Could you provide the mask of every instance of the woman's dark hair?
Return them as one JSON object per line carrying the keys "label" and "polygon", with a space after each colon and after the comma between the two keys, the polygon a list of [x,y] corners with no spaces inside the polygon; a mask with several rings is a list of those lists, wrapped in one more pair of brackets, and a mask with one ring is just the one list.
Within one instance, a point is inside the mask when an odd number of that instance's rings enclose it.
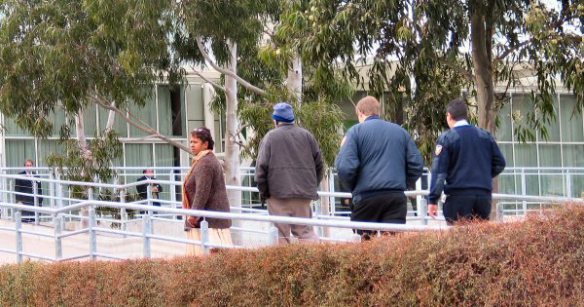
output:
{"label": "woman's dark hair", "polygon": [[209,129],[205,127],[200,127],[191,131],[191,136],[199,139],[203,142],[208,142],[208,149],[213,150],[214,144],[214,142]]}

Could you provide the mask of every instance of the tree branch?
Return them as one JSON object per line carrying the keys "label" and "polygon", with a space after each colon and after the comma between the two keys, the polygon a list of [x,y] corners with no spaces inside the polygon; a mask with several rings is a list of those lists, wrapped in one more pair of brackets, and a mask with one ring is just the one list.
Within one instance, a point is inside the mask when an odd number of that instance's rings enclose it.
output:
{"label": "tree branch", "polygon": [[123,118],[128,123],[132,126],[144,132],[148,133],[154,137],[164,141],[169,144],[181,149],[191,154],[191,149],[179,142],[173,140],[166,136],[161,134],[157,131],[151,127],[144,123],[140,124],[134,120],[127,114],[123,111],[111,104],[96,93],[92,93],[94,94],[89,95],[90,99],[95,103],[104,108],[108,110],[113,111]]}
{"label": "tree branch", "polygon": [[266,91],[255,86],[250,83],[231,71],[220,67],[211,59],[209,55],[206,51],[202,41],[201,36],[196,38],[197,45],[201,53],[205,59],[214,69],[235,79],[243,86],[247,89],[255,93],[263,96],[268,95]]}
{"label": "tree branch", "polygon": [[205,81],[209,83],[214,87],[225,92],[226,90],[227,89],[214,82],[206,77],[199,71],[193,66],[190,67],[192,68],[194,73],[200,77]]}

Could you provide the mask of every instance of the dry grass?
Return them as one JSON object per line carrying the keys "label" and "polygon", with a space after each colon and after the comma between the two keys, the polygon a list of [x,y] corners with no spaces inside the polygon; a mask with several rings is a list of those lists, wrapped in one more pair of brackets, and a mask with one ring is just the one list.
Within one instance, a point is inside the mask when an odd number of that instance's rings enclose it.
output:
{"label": "dry grass", "polygon": [[493,224],[476,224],[441,233],[430,233],[384,238],[361,244],[317,245],[313,246],[301,245],[263,249],[222,252],[206,258],[186,257],[168,261],[147,260],[116,262],[69,262],[49,265],[31,262],[20,265],[8,265],[0,268],[0,306],[109,306],[114,305],[147,306],[384,306],[392,305],[417,306],[475,306],[544,305],[565,306],[584,305],[584,208],[555,211],[542,218],[531,218],[526,222],[497,225]]}

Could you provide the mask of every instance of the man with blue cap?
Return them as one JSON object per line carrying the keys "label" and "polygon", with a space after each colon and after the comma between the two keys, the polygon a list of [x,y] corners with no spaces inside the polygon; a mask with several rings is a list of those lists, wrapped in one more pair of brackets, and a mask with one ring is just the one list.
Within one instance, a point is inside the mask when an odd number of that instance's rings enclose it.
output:
{"label": "man with blue cap", "polygon": [[[290,104],[282,102],[274,105],[272,117],[275,127],[267,133],[261,142],[257,160],[255,177],[262,200],[267,200],[268,206],[268,212],[272,215],[311,218],[312,212],[310,207],[311,201],[318,199],[317,189],[323,176],[323,163],[320,148],[313,135],[308,131],[294,124],[295,119],[293,109]],[[278,230],[280,243],[290,243],[290,232],[302,242],[312,242],[317,241],[318,237],[311,226],[276,223],[275,225]]]}

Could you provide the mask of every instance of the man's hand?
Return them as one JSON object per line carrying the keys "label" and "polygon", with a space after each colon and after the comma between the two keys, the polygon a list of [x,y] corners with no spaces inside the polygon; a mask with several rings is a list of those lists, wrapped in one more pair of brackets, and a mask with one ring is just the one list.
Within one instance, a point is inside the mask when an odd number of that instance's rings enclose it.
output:
{"label": "man's hand", "polygon": [[438,206],[437,204],[428,204],[428,215],[433,218],[437,218]]}

